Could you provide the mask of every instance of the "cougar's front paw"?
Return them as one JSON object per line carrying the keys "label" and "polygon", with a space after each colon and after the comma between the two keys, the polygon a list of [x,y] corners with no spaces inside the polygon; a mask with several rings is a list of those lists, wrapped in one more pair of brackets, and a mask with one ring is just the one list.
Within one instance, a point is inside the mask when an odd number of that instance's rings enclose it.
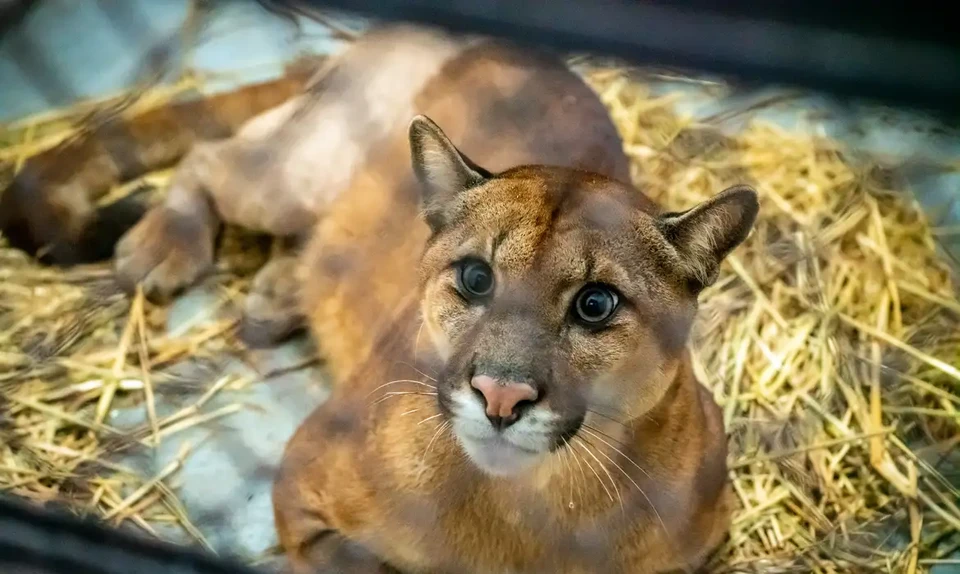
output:
{"label": "cougar's front paw", "polygon": [[258,273],[254,279],[252,287],[244,302],[244,313],[239,332],[240,339],[250,347],[269,347],[280,343],[302,330],[305,324],[299,305],[299,291],[300,277],[298,273],[299,262],[295,256],[280,256],[269,261]]}
{"label": "cougar's front paw", "polygon": [[215,226],[202,216],[182,213],[160,206],[154,208],[120,240],[115,251],[115,270],[118,283],[128,291],[134,291],[138,283],[142,285],[145,295],[154,300],[169,298],[197,281],[201,276],[212,268],[214,244]]}

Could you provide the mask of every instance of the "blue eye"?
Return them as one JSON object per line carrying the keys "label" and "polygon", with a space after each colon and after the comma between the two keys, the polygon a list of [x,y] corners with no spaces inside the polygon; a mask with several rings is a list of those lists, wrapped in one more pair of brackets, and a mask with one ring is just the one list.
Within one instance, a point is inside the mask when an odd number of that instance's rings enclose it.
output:
{"label": "blue eye", "polygon": [[596,285],[583,288],[578,294],[574,302],[574,312],[578,321],[591,326],[597,326],[609,320],[614,314],[618,307],[619,299],[616,293],[610,289],[603,286]]}
{"label": "blue eye", "polygon": [[469,260],[460,265],[458,276],[458,287],[462,294],[469,299],[477,299],[486,297],[493,291],[494,285],[494,277],[492,269],[485,262],[474,260]]}

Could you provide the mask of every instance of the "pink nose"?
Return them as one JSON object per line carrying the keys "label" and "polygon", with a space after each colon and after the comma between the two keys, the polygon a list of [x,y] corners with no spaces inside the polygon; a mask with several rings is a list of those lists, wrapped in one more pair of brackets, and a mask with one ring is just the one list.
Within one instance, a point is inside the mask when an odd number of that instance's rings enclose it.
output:
{"label": "pink nose", "polygon": [[504,381],[485,375],[477,375],[471,381],[471,386],[479,391],[484,397],[486,404],[486,415],[494,426],[502,429],[516,421],[520,417],[516,407],[523,401],[534,402],[538,396],[537,390],[531,384],[508,381]]}

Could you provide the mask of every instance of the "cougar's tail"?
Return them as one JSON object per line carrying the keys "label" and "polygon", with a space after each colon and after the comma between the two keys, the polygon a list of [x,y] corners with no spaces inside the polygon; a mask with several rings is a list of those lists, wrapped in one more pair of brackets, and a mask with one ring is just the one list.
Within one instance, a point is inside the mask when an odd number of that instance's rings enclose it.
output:
{"label": "cougar's tail", "polygon": [[22,250],[48,264],[63,266],[104,260],[112,256],[114,246],[124,233],[138,222],[148,207],[139,193],[98,208],[95,204],[113,185],[149,172],[174,165],[196,141],[230,137],[246,121],[302,92],[315,67],[302,65],[291,68],[282,78],[203,98],[177,102],[128,117],[114,117],[77,139],[29,158],[6,189],[0,193],[0,233],[12,247]]}

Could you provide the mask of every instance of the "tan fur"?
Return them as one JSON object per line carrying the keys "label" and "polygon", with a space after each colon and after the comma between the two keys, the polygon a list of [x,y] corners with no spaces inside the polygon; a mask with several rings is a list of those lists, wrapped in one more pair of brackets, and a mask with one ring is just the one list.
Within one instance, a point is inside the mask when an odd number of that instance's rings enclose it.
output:
{"label": "tan fur", "polygon": [[[443,127],[445,134],[415,125],[410,137],[421,182],[414,179],[406,130],[396,129],[371,155],[349,185],[324,209],[302,261],[302,306],[335,383],[334,395],[303,424],[288,446],[273,496],[282,546],[304,573],[336,565],[348,572],[653,572],[695,569],[724,536],[728,522],[725,438],[719,409],[692,374],[685,344],[699,289],[709,283],[709,271],[747,234],[756,214],[756,198],[749,190],[733,189],[691,214],[665,214],[627,183],[627,160],[603,106],[578,78],[552,60],[491,42],[465,48],[423,87],[414,107]],[[585,418],[575,435],[524,471],[508,476],[495,476],[475,465],[451,429],[457,417],[444,401],[469,388],[470,373],[480,359],[486,366],[519,368],[545,391],[532,413]],[[570,325],[570,302],[584,283],[614,284],[625,300],[607,328],[593,332]],[[480,257],[494,267],[498,288],[489,305],[470,305],[456,294],[454,263],[466,256]],[[472,161],[495,174],[480,176]]]}

